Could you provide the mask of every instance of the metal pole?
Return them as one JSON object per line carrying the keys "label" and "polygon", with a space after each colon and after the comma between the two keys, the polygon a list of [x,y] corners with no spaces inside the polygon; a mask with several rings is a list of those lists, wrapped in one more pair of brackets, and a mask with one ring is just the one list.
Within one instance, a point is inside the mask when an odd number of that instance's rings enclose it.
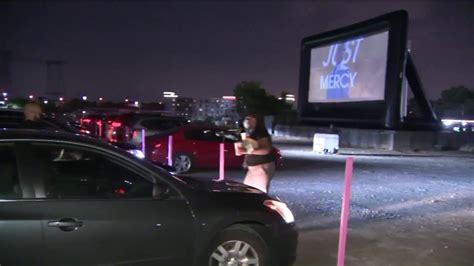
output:
{"label": "metal pole", "polygon": [[345,256],[346,243],[347,233],[347,229],[349,214],[350,195],[351,193],[351,181],[353,170],[353,157],[348,157],[346,160],[345,172],[345,176],[343,196],[341,212],[341,217],[339,237],[338,255],[337,262],[337,266],[344,266]]}
{"label": "metal pole", "polygon": [[101,139],[102,137],[102,121],[100,120],[96,123],[98,127],[98,134]]}
{"label": "metal pole", "polygon": [[142,145],[141,149],[144,156],[145,154],[145,148],[146,147],[145,143],[146,145],[145,140],[146,142],[145,137],[145,130],[143,127],[141,130],[141,145],[142,143],[141,147]]}
{"label": "metal pole", "polygon": [[173,165],[172,155],[173,145],[173,137],[171,134],[168,138],[168,165],[171,166]]}
{"label": "metal pole", "polygon": [[220,181],[224,180],[225,173],[224,169],[225,165],[225,147],[224,143],[220,143],[219,161],[219,177],[218,181]]}

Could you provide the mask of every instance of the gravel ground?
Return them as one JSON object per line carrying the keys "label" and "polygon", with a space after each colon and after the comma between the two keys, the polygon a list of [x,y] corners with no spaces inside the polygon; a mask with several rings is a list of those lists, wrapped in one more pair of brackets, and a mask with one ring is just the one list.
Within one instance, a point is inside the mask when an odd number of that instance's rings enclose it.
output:
{"label": "gravel ground", "polygon": [[[415,154],[387,153],[372,155],[367,151],[347,150],[340,151],[354,156],[354,168],[346,258],[346,265],[474,265],[474,156],[461,153],[429,153]],[[290,144],[278,143],[284,157],[284,166],[278,170],[271,186],[271,193],[279,197],[289,205],[295,216],[300,234],[297,260],[295,265],[336,265],[338,233],[344,170],[345,155],[319,155],[311,152],[308,143],[294,143]],[[226,178],[242,181],[244,173],[239,170],[228,170],[226,174]],[[201,177],[217,176],[217,171],[200,171],[192,175]]]}

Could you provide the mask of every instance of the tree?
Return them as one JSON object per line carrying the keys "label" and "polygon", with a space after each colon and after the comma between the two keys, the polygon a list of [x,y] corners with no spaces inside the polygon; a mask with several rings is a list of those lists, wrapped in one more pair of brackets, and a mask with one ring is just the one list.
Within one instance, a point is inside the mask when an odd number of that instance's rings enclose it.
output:
{"label": "tree", "polygon": [[265,90],[262,86],[261,82],[255,81],[242,81],[236,85],[234,91],[234,95],[237,100],[237,111],[242,117],[249,113],[267,113],[266,106],[268,106],[267,100],[267,94]]}
{"label": "tree", "polygon": [[453,86],[450,88],[441,92],[441,96],[435,103],[435,108],[439,116],[447,116],[454,117],[458,116],[460,118],[467,116],[474,116],[474,92],[464,86],[460,85],[458,86]]}
{"label": "tree", "polygon": [[241,117],[242,117],[249,113],[255,113],[263,115],[277,115],[283,111],[292,108],[284,101],[279,100],[274,96],[267,93],[261,82],[255,81],[242,81],[237,84],[234,90],[234,95],[237,100],[237,111]]}
{"label": "tree", "polygon": [[474,92],[467,88],[463,86],[454,86],[446,90],[442,91],[440,100],[446,103],[458,103],[463,104],[466,100],[470,99],[474,99]]}
{"label": "tree", "polygon": [[8,102],[12,107],[12,108],[16,109],[20,109],[24,107],[25,104],[29,102],[29,100],[24,98],[18,97],[15,98]]}

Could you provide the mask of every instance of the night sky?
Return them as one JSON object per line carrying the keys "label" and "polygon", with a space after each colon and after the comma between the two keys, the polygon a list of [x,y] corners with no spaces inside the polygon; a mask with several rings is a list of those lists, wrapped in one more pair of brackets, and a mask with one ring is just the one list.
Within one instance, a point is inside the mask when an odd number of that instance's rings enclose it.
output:
{"label": "night sky", "polygon": [[[418,2],[373,3],[285,2],[235,3],[224,2],[214,3],[164,3],[152,2],[130,3],[119,1],[81,3],[21,3],[1,4],[2,26],[2,37],[0,45],[13,52],[14,58],[27,57],[35,60],[60,59],[67,61],[63,68],[65,84],[65,96],[70,97],[86,94],[92,98],[102,97],[117,100],[127,97],[147,101],[158,100],[164,90],[172,90],[183,96],[200,98],[229,95],[239,80],[260,80],[271,93],[278,94],[283,90],[297,94],[300,42],[303,37],[333,29],[364,20],[398,9],[406,9],[410,14],[409,38],[412,42],[412,53],[430,98],[437,98],[441,90],[460,84],[474,89],[474,1]],[[14,61],[12,65],[12,89],[15,94],[42,94],[46,84],[46,68],[44,64],[30,62]]]}

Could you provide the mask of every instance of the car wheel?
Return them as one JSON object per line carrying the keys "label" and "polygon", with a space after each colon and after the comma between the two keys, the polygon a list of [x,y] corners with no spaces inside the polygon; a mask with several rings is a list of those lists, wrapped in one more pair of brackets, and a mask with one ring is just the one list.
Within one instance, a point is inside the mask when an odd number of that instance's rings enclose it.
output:
{"label": "car wheel", "polygon": [[184,173],[190,171],[192,167],[192,161],[191,157],[187,154],[183,153],[177,153],[174,158],[173,163],[174,168],[176,169],[176,173]]}
{"label": "car wheel", "polygon": [[213,242],[211,245],[206,257],[208,262],[207,265],[212,266],[226,266],[237,265],[260,266],[270,266],[269,248],[259,233],[248,226],[240,225],[236,225],[228,228],[221,232]]}

